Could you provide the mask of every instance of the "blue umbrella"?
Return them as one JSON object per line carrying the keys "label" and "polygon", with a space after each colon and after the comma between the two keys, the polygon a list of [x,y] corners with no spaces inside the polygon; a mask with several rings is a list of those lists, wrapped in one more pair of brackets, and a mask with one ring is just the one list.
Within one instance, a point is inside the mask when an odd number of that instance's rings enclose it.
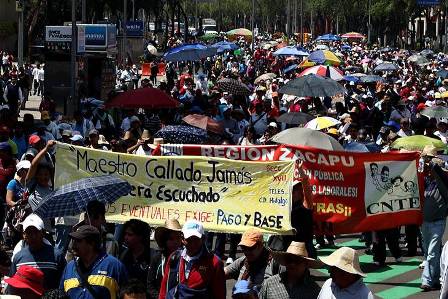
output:
{"label": "blue umbrella", "polygon": [[379,146],[372,142],[366,143],[354,142],[352,142],[348,144],[343,148],[347,151],[354,152],[379,152],[380,150]]}
{"label": "blue umbrella", "polygon": [[174,61],[172,62],[181,61],[198,61],[206,57],[215,55],[217,50],[216,48],[212,48],[201,44],[185,44],[178,47],[172,49],[165,53],[163,57],[167,61]]}
{"label": "blue umbrella", "polygon": [[343,80],[348,81],[352,81],[356,83],[357,82],[360,80],[359,77],[358,77],[347,75],[348,76],[344,76],[343,79]]}
{"label": "blue umbrella", "polygon": [[77,215],[86,210],[87,206],[90,201],[97,200],[105,204],[109,204],[114,202],[121,197],[127,195],[131,190],[131,185],[126,181],[118,177],[110,175],[84,178],[62,186],[45,197],[38,203],[30,202],[35,214],[39,215],[42,219],[66,216],[73,215]]}
{"label": "blue umbrella", "polygon": [[376,75],[369,75],[361,77],[360,76],[360,81],[363,83],[369,83],[380,82],[384,82],[384,78],[381,77]]}
{"label": "blue umbrella", "polygon": [[321,36],[320,36],[316,38],[316,40],[321,41],[338,41],[342,39],[339,36],[331,34],[326,34]]}
{"label": "blue umbrella", "polygon": [[348,45],[342,45],[341,48],[342,51],[351,51],[352,48]]}
{"label": "blue umbrella", "polygon": [[289,46],[281,48],[273,53],[274,56],[308,56],[309,54],[309,53],[301,49],[301,50],[293,46]]}
{"label": "blue umbrella", "polygon": [[293,64],[283,69],[283,73],[285,73],[285,74],[290,72],[296,69],[297,69],[298,65],[297,64]]}
{"label": "blue umbrella", "polygon": [[438,71],[437,73],[437,77],[444,78],[442,79],[448,78],[448,70],[443,69],[443,70]]}
{"label": "blue umbrella", "polygon": [[207,131],[196,127],[184,125],[171,125],[163,128],[156,133],[153,137],[159,138],[163,138],[167,143],[180,144],[201,144],[205,143],[208,139]]}
{"label": "blue umbrella", "polygon": [[239,46],[234,43],[225,41],[220,41],[222,42],[218,42],[210,46],[213,48],[219,49],[216,51],[219,53],[221,53],[227,51],[231,51],[235,50],[239,48]]}

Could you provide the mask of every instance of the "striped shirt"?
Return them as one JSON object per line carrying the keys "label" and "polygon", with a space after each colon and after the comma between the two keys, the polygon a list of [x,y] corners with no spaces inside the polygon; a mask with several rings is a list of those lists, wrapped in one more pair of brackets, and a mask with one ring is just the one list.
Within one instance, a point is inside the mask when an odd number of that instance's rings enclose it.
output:
{"label": "striped shirt", "polygon": [[20,266],[25,265],[31,266],[40,270],[44,273],[44,288],[47,290],[57,288],[59,285],[59,279],[65,266],[65,260],[62,254],[50,245],[44,243],[41,249],[37,251],[31,251],[28,245],[24,247],[13,257],[10,272],[10,277],[12,277]]}

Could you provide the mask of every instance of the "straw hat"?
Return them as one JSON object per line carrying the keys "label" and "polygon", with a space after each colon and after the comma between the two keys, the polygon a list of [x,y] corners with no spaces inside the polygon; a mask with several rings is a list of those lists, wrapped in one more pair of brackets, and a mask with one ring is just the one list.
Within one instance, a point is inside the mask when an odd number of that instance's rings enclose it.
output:
{"label": "straw hat", "polygon": [[322,265],[322,263],[312,258],[308,257],[308,253],[304,242],[297,242],[293,241],[289,246],[286,252],[276,251],[272,253],[273,258],[281,265],[286,265],[289,260],[293,259],[299,261],[306,261],[309,268],[320,268]]}
{"label": "straw hat", "polygon": [[98,142],[99,145],[109,145],[109,143],[106,139],[104,135],[99,135]]}
{"label": "straw hat", "polygon": [[341,247],[330,255],[326,257],[322,257],[321,260],[323,263],[329,266],[333,266],[338,268],[348,273],[355,274],[365,277],[368,275],[361,271],[359,263],[359,256],[356,250],[348,247]]}
{"label": "straw hat", "polygon": [[161,244],[162,242],[162,236],[170,232],[170,231],[174,231],[181,232],[182,228],[177,219],[166,219],[165,222],[163,226],[160,226],[155,229],[154,237],[159,248],[163,248],[165,244]]}
{"label": "straw hat", "polygon": [[428,158],[432,157],[436,157],[438,153],[436,152],[438,152],[437,148],[432,145],[426,145],[423,150],[421,154],[422,157],[428,157]]}

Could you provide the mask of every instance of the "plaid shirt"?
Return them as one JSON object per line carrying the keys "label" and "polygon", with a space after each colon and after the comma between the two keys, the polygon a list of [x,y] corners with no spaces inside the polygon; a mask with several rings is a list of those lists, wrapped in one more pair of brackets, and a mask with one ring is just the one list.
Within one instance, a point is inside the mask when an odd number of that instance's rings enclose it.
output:
{"label": "plaid shirt", "polygon": [[296,283],[292,286],[289,286],[287,282],[287,273],[283,272],[267,279],[263,282],[262,287],[259,294],[259,299],[316,299],[319,293],[320,288],[314,280],[307,274],[302,282]]}

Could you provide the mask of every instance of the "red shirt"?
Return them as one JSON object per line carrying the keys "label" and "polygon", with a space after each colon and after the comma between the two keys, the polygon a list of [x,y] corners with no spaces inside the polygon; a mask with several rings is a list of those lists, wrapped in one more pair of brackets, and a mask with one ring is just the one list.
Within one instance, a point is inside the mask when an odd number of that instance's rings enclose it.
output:
{"label": "red shirt", "polygon": [[[204,253],[198,260],[194,261],[190,271],[188,279],[185,276],[185,260],[180,255],[179,260],[179,282],[187,286],[192,289],[203,289],[207,288],[209,292],[210,298],[219,299],[226,299],[226,283],[223,264],[215,254]],[[168,258],[165,266],[164,273],[159,294],[159,299],[165,299],[167,291],[167,283],[170,272],[170,263],[172,260],[172,255]]]}

